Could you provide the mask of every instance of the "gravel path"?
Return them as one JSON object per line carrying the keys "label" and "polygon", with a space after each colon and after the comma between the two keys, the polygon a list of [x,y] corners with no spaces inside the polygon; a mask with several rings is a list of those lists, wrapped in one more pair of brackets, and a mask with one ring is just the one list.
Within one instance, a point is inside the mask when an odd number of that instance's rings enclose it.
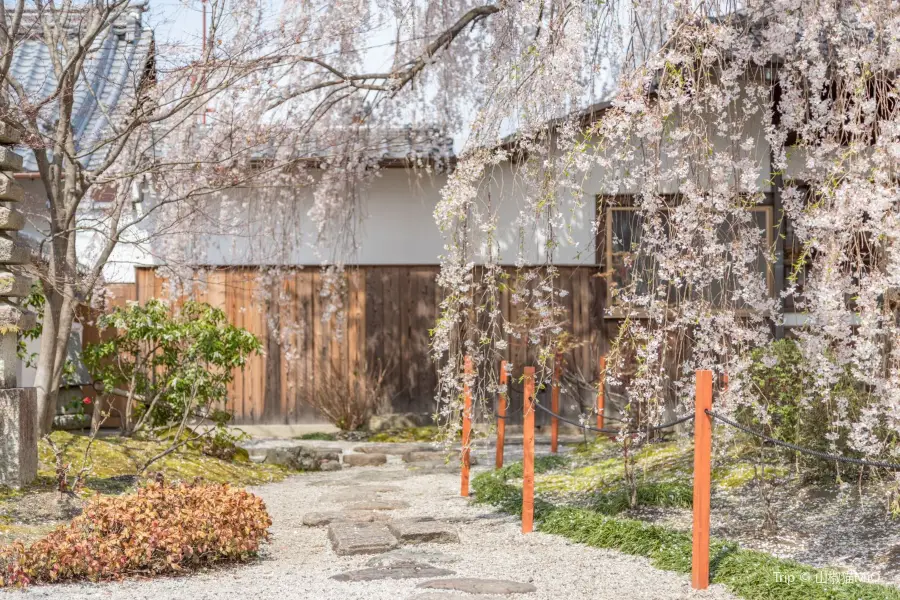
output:
{"label": "gravel path", "polygon": [[404,600],[416,598],[496,600],[501,596],[443,595],[416,588],[418,579],[347,582],[332,581],[332,575],[367,567],[373,556],[335,556],[327,539],[327,528],[304,527],[300,520],[308,512],[338,509],[343,496],[348,500],[367,495],[371,499],[408,501],[409,508],[389,512],[392,518],[431,517],[453,523],[460,536],[460,544],[421,544],[394,551],[455,572],[457,577],[504,579],[535,584],[537,592],[501,598],[528,600],[633,600],[722,599],[734,597],[718,585],[704,592],[692,592],[688,576],[657,570],[644,559],[578,545],[559,537],[537,533],[522,536],[517,519],[468,502],[459,497],[459,475],[447,473],[409,471],[403,465],[391,464],[383,467],[345,469],[339,472],[301,475],[253,490],[264,498],[273,518],[273,538],[260,562],[185,577],[115,583],[32,587],[24,591],[5,592],[4,596],[20,598],[112,598],[116,600],[254,598],[328,600]]}

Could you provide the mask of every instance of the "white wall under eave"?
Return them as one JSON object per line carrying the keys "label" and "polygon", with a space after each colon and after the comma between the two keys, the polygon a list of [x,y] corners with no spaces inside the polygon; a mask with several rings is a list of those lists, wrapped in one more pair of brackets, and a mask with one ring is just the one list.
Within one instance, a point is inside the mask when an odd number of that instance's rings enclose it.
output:
{"label": "white wall under eave", "polygon": [[[152,265],[154,260],[149,250],[149,246],[145,241],[147,228],[152,224],[148,222],[125,230],[103,269],[104,281],[111,283],[133,283],[135,279],[135,265]],[[90,268],[95,265],[106,242],[106,209],[103,203],[92,204],[85,199],[78,214],[78,231],[76,235],[76,251],[79,263],[84,268]],[[42,182],[38,180],[19,180],[25,192],[25,197],[19,208],[26,216],[26,225],[22,232],[22,236],[38,242],[46,237],[49,230],[49,209],[46,195]],[[137,217],[147,208],[141,204],[126,206],[122,221],[124,224]]]}
{"label": "white wall under eave", "polygon": [[[215,217],[207,223],[211,232],[191,236],[189,255],[196,264],[221,265],[316,265],[333,258],[329,253],[316,253],[316,230],[308,214],[313,205],[312,188],[266,189],[243,188],[229,191],[224,197],[211,202],[210,211]],[[447,180],[447,175],[420,175],[407,169],[386,169],[362,191],[360,201],[361,215],[357,230],[344,232],[357,241],[358,250],[349,263],[364,265],[432,265],[440,262],[440,256],[445,254],[445,241],[435,222],[434,212],[441,198],[440,193]],[[495,196],[505,200],[493,209],[500,225],[501,259],[506,265],[516,262],[519,234],[515,225],[520,209],[516,194],[500,194]],[[579,210],[566,218],[571,222],[572,238],[582,247],[591,241],[590,222],[595,216],[592,202],[583,215]],[[529,244],[528,261],[543,262],[543,235],[538,228],[529,227],[526,232],[534,238]],[[556,263],[583,263],[577,255],[578,249],[567,240],[561,240]]]}

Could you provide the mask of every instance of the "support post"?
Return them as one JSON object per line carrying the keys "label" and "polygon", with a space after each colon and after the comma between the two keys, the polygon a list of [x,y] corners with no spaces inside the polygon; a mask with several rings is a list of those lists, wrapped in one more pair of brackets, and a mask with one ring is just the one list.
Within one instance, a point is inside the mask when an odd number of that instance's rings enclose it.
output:
{"label": "support post", "polygon": [[[551,392],[551,411],[556,414],[560,414],[560,404],[559,400],[561,369],[561,355],[557,353],[554,360],[554,371]],[[559,421],[557,417],[551,416],[551,453],[555,454],[558,453],[558,445]]]}
{"label": "support post", "polygon": [[599,358],[599,379],[597,401],[597,428],[602,429],[604,428],[605,394],[606,362],[606,356],[604,355]]}
{"label": "support post", "polygon": [[711,457],[711,443],[712,417],[705,412],[712,409],[713,375],[711,370],[697,370],[696,375],[695,427],[694,439],[695,443],[693,503],[692,587],[696,589],[707,589],[709,584],[710,503]]}
{"label": "support post", "polygon": [[461,470],[461,496],[465,497],[469,497],[470,463],[471,427],[472,405],[471,392],[469,382],[473,375],[473,370],[471,357],[466,356],[464,370],[464,404],[462,429]]}
{"label": "support post", "polygon": [[535,367],[525,367],[524,372],[523,436],[523,479],[522,514],[522,534],[533,532],[534,504],[534,415]]}
{"label": "support post", "polygon": [[[503,467],[505,438],[506,412],[507,392],[500,392],[498,395],[498,401],[497,414],[498,418],[495,463],[495,468],[499,469]],[[503,360],[500,364],[499,384],[505,389],[508,380],[507,371],[507,361]]]}

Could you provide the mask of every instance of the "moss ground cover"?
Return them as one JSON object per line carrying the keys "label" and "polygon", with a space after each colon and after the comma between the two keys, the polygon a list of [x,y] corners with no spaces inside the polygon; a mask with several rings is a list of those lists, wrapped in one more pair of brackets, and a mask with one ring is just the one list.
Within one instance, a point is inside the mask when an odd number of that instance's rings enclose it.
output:
{"label": "moss ground cover", "polygon": [[[601,440],[580,447],[567,456],[540,457],[536,460],[535,515],[539,531],[560,535],[581,543],[646,557],[658,568],[680,572],[690,572],[691,540],[689,533],[627,517],[628,497],[623,485],[623,470],[612,443]],[[900,588],[856,580],[851,574],[808,566],[743,547],[732,541],[715,538],[711,548],[711,582],[722,584],[740,597],[752,600],[900,600]],[[692,500],[692,448],[689,443],[675,441],[645,446],[637,455],[638,504],[645,507],[691,508]],[[493,505],[506,513],[521,514],[521,463],[514,463],[499,470],[479,474],[472,483],[476,501]],[[735,489],[750,483],[754,476],[752,466],[746,462],[743,449],[735,446],[717,459],[713,475],[714,485],[727,489]],[[782,474],[788,467],[771,467],[772,474]]]}

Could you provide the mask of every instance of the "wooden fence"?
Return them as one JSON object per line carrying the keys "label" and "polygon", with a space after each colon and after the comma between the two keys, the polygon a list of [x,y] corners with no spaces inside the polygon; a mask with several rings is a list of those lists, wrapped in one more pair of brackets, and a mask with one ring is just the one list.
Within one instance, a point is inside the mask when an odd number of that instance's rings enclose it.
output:
{"label": "wooden fence", "polygon": [[[203,270],[195,281],[176,289],[155,269],[138,268],[134,290],[119,286],[114,304],[124,303],[123,298],[142,303],[153,297],[178,302],[188,297],[222,308],[232,323],[247,329],[261,338],[266,353],[252,358],[243,371],[237,372],[229,393],[229,407],[240,424],[305,423],[322,420],[309,403],[324,364],[341,371],[353,382],[363,371],[384,369],[393,412],[433,413],[437,373],[429,355],[429,333],[439,313],[441,290],[436,283],[437,266],[364,266],[347,269],[345,303],[335,311],[335,317],[324,322],[323,317],[330,309],[329,298],[321,295],[322,273],[315,267],[281,270],[276,276],[254,267]],[[564,299],[575,347],[566,357],[567,371],[580,373],[587,381],[594,381],[602,336],[602,279],[595,277],[596,269],[581,267],[561,267],[558,285],[569,292]],[[532,357],[523,342],[510,338],[507,358],[516,366],[515,376]],[[500,300],[504,318],[516,319],[516,309],[505,292]]]}

